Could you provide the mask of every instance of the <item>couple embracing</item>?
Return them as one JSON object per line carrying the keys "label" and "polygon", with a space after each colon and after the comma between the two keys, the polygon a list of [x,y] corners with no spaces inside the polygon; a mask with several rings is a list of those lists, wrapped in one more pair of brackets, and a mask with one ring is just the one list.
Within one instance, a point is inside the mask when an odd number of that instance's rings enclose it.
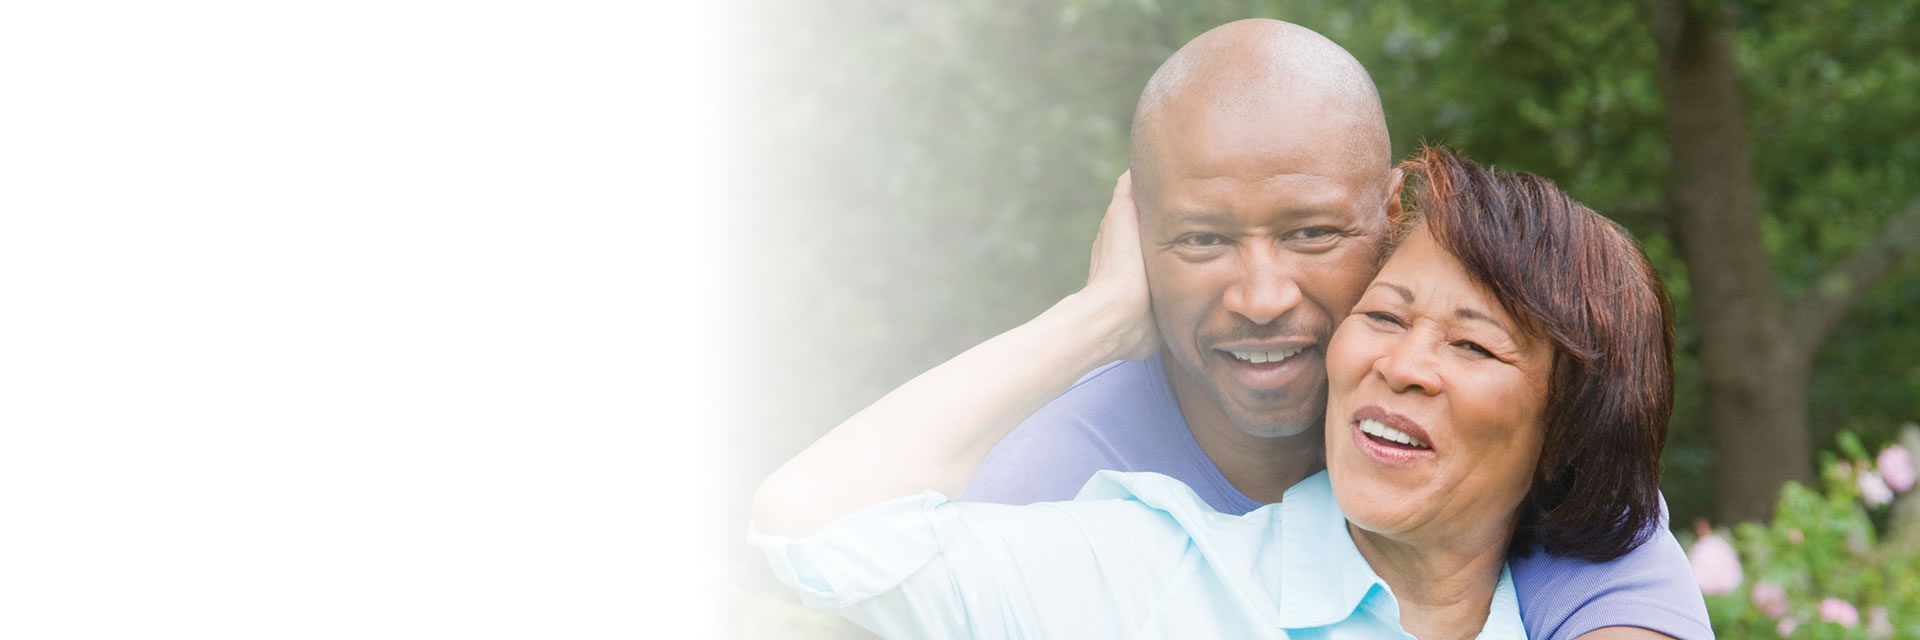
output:
{"label": "couple embracing", "polygon": [[1672,402],[1672,316],[1662,283],[1629,233],[1532,174],[1498,172],[1436,147],[1394,164],[1378,93],[1363,67],[1334,42],[1284,21],[1243,20],[1208,31],[1175,53],[1150,79],[1134,113],[1131,170],[1120,179],[1096,240],[1088,284],[1037,317],[917,377],[846,421],[768,477],[756,497],[752,535],[779,577],[807,601],[890,637],[1711,638],[1704,607],[1681,550],[1664,526],[1657,472]]}

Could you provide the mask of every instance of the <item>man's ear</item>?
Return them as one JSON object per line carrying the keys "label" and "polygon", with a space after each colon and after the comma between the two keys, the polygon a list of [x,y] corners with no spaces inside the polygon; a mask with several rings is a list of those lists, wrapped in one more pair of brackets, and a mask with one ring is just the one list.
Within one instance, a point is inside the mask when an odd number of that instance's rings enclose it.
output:
{"label": "man's ear", "polygon": [[1389,229],[1395,228],[1400,224],[1405,212],[1402,200],[1402,194],[1405,183],[1405,173],[1401,167],[1393,167],[1387,176],[1386,195],[1384,203],[1387,225]]}
{"label": "man's ear", "polygon": [[1131,187],[1130,191],[1134,206],[1139,217],[1142,242],[1143,247],[1147,245],[1146,232],[1152,218],[1152,212],[1157,211],[1156,203],[1154,199],[1157,194],[1153,188],[1151,175],[1143,172],[1143,168],[1137,165],[1129,166],[1129,173],[1131,180]]}

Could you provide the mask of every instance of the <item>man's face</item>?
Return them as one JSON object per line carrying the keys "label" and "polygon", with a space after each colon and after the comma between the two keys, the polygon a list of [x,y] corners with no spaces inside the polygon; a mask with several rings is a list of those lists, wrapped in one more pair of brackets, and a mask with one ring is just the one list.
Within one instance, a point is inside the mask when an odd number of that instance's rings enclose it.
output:
{"label": "man's face", "polygon": [[[1324,350],[1337,320],[1346,316],[1373,274],[1373,261],[1385,233],[1386,168],[1361,159],[1369,154],[1346,153],[1340,118],[1280,118],[1301,124],[1276,126],[1275,118],[1185,117],[1171,111],[1156,129],[1155,153],[1140,198],[1144,250],[1153,310],[1171,365],[1167,371],[1190,421],[1224,418],[1245,434],[1260,437],[1290,437],[1321,426],[1327,383]],[[1198,395],[1205,395],[1218,414],[1207,411]]]}

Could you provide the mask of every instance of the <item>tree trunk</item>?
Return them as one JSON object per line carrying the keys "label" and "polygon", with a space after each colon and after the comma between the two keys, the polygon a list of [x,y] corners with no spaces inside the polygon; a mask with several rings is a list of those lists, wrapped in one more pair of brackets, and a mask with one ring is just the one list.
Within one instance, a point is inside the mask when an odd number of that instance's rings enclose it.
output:
{"label": "tree trunk", "polygon": [[1782,483],[1811,479],[1811,459],[1806,426],[1805,399],[1815,337],[1796,335],[1777,288],[1764,248],[1744,124],[1744,104],[1738,90],[1730,29],[1725,16],[1701,10],[1696,2],[1656,0],[1652,18],[1660,49],[1662,81],[1667,100],[1667,127],[1671,165],[1664,203],[1690,277],[1692,310],[1699,323],[1711,437],[1715,452],[1716,515],[1723,521],[1751,520],[1768,516]]}

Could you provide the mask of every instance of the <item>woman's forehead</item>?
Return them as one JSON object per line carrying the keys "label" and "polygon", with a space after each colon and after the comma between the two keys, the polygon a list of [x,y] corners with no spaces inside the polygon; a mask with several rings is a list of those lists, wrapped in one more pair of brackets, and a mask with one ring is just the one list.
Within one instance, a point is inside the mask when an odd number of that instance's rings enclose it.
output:
{"label": "woman's forehead", "polygon": [[1366,295],[1386,297],[1393,301],[1464,322],[1479,322],[1499,328],[1518,342],[1530,342],[1535,338],[1521,327],[1487,286],[1473,279],[1459,260],[1443,249],[1427,228],[1423,225],[1411,233],[1394,252],[1369,286]]}

